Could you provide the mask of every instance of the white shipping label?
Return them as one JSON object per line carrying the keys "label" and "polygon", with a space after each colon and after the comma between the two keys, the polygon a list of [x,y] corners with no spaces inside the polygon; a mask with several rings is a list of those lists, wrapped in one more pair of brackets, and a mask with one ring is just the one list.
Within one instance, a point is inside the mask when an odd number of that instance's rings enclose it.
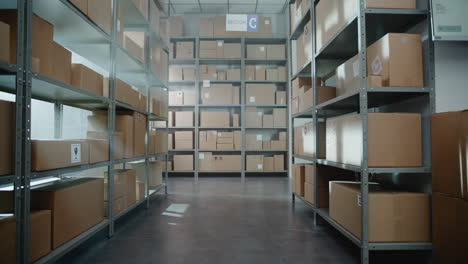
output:
{"label": "white shipping label", "polygon": [[262,141],[263,137],[260,133],[259,135],[256,136],[257,140],[258,141]]}
{"label": "white shipping label", "polygon": [[257,169],[263,169],[263,164],[258,164],[257,167]]}
{"label": "white shipping label", "polygon": [[357,205],[361,207],[362,205],[362,199],[361,195],[357,195]]}
{"label": "white shipping label", "polygon": [[270,24],[270,20],[266,19],[264,23],[265,25],[269,25]]}
{"label": "white shipping label", "polygon": [[359,70],[360,69],[359,65],[360,67],[359,62],[359,58],[357,61],[353,62],[353,77],[355,77],[359,76]]}
{"label": "white shipping label", "polygon": [[81,144],[71,144],[71,163],[77,163],[81,162]]}
{"label": "white shipping label", "polygon": [[222,47],[223,46],[223,42],[219,41],[220,42],[217,42],[218,47]]}
{"label": "white shipping label", "polygon": [[259,116],[262,116],[263,113],[261,112],[257,112],[258,117]]}
{"label": "white shipping label", "polygon": [[250,103],[255,103],[256,102],[256,98],[254,97],[250,97],[249,100]]}
{"label": "white shipping label", "polygon": [[215,135],[218,133],[216,131],[212,131],[212,134]]}
{"label": "white shipping label", "polygon": [[382,62],[379,56],[378,56],[373,60],[372,65],[372,75],[374,75],[379,76],[382,71]]}
{"label": "white shipping label", "polygon": [[199,153],[199,159],[204,159],[204,153]]}
{"label": "white shipping label", "polygon": [[221,137],[222,133],[220,132],[219,131],[218,136]]}
{"label": "white shipping label", "polygon": [[263,46],[261,46],[260,49],[261,52],[264,52],[265,51],[265,47]]}
{"label": "white shipping label", "polygon": [[204,95],[205,98],[210,98],[210,95],[207,91]]}
{"label": "white shipping label", "polygon": [[262,66],[258,65],[255,66],[256,70],[258,70],[262,68]]}
{"label": "white shipping label", "polygon": [[120,22],[121,24],[120,20],[117,20],[117,31],[120,32]]}
{"label": "white shipping label", "polygon": [[177,91],[177,97],[182,97],[183,96],[183,92],[179,91],[178,93]]}
{"label": "white shipping label", "polygon": [[210,80],[203,80],[203,87],[210,87]]}

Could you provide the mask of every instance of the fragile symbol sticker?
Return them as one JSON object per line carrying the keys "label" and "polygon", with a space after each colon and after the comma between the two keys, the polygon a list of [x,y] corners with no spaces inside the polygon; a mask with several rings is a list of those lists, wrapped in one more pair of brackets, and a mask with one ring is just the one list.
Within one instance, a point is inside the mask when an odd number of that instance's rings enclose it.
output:
{"label": "fragile symbol sticker", "polygon": [[81,162],[81,144],[71,144],[71,163],[77,163]]}
{"label": "fragile symbol sticker", "polygon": [[381,73],[382,69],[382,64],[381,60],[379,56],[378,56],[373,60],[372,65],[372,71],[373,75],[379,75]]}

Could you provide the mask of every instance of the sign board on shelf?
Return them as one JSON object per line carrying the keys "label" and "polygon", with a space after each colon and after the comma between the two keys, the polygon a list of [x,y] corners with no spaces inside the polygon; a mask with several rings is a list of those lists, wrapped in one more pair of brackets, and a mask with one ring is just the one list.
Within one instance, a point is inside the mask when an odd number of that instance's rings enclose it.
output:
{"label": "sign board on shelf", "polygon": [[468,0],[431,0],[431,5],[433,40],[438,41],[444,40],[453,41],[468,41],[468,19],[466,19],[466,10],[468,10]]}
{"label": "sign board on shelf", "polygon": [[256,15],[238,14],[227,14],[226,17],[226,31],[233,31],[254,32],[258,32],[258,16]]}

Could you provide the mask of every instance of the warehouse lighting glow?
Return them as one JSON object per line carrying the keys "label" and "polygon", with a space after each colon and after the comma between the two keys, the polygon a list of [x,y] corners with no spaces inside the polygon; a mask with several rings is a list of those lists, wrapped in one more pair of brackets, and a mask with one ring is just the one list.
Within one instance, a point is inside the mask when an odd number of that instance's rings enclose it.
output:
{"label": "warehouse lighting glow", "polygon": [[166,210],[166,211],[162,213],[162,215],[176,217],[181,218],[188,208],[189,206],[189,204],[171,204]]}

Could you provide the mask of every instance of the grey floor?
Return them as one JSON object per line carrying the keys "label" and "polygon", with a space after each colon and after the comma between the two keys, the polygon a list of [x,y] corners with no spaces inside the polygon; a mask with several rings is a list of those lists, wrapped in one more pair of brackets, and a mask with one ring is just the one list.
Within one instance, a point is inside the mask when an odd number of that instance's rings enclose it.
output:
{"label": "grey floor", "polygon": [[[299,201],[293,206],[289,192],[288,180],[283,178],[247,178],[245,183],[241,183],[239,178],[200,178],[197,185],[191,178],[170,178],[169,196],[153,198],[150,210],[141,210],[124,222],[112,239],[94,243],[90,246],[82,247],[62,259],[59,263],[142,263],[199,264],[250,263],[254,264],[291,263],[359,263],[359,249],[330,227],[325,224],[313,226],[313,213]],[[408,255],[405,251],[405,255],[392,253],[391,255],[375,256],[373,263],[428,263],[425,254]]]}

